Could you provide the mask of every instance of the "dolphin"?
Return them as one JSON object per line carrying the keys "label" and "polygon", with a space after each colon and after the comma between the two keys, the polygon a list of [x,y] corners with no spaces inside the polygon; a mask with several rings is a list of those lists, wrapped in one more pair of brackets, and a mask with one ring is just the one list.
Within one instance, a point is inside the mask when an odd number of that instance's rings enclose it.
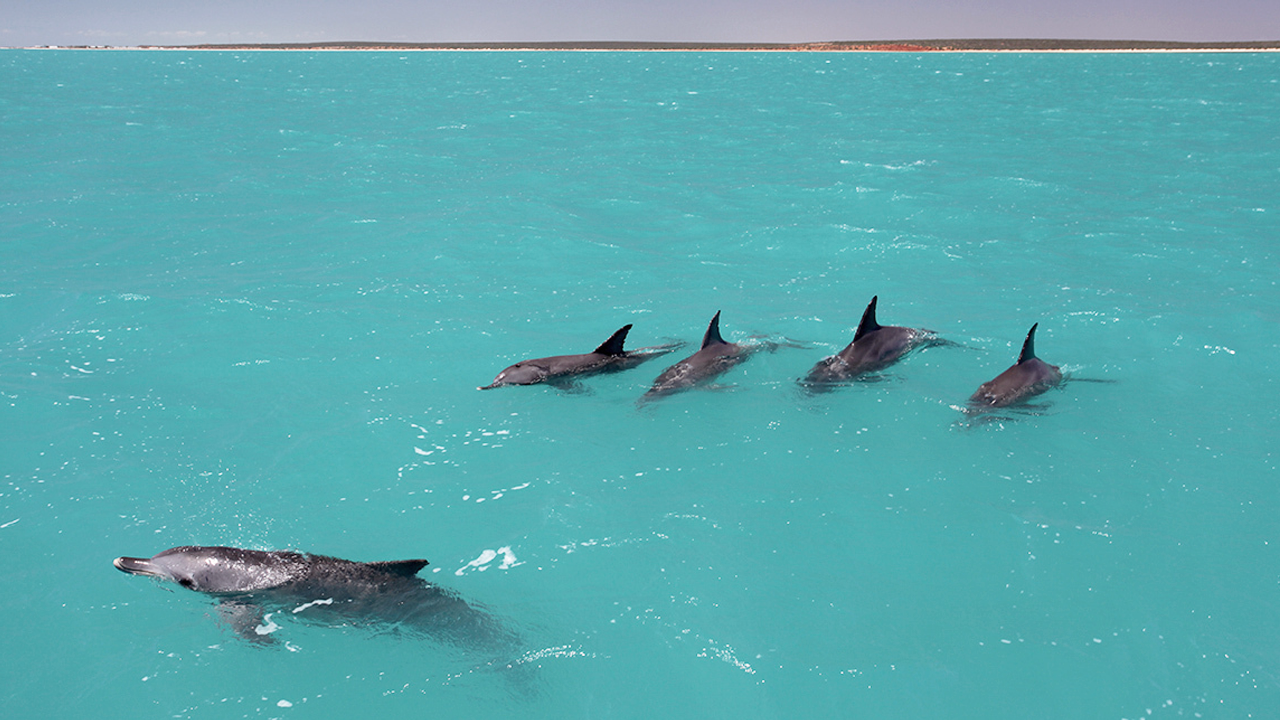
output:
{"label": "dolphin", "polygon": [[569,378],[629,369],[657,356],[673,351],[684,343],[675,343],[630,351],[624,350],[624,342],[632,325],[628,324],[618,330],[592,352],[584,354],[554,356],[521,361],[502,370],[489,385],[477,388],[483,390],[510,385],[529,385],[545,382],[553,384]]}
{"label": "dolphin", "polygon": [[718,311],[712,319],[704,336],[701,347],[697,352],[664,370],[654,381],[652,386],[640,400],[641,404],[691,387],[714,378],[746,360],[758,347],[746,346],[725,341],[720,334],[719,326],[720,312]]}
{"label": "dolphin", "polygon": [[969,412],[979,412],[1009,406],[1041,393],[1058,385],[1063,377],[1059,368],[1043,361],[1035,355],[1034,343],[1038,322],[1030,328],[1023,345],[1018,361],[995,378],[981,385],[969,400]]}
{"label": "dolphin", "polygon": [[898,326],[881,326],[876,319],[877,295],[873,297],[864,312],[852,342],[838,353],[820,360],[799,383],[813,392],[829,389],[832,385],[884,369],[901,359],[917,347],[944,344],[932,331]]}
{"label": "dolphin", "polygon": [[489,615],[445,589],[423,581],[416,574],[429,563],[423,559],[362,563],[333,557],[289,551],[265,551],[216,546],[184,546],[167,549],[150,558],[117,557],[112,564],[125,573],[159,578],[220,599],[219,614],[241,638],[260,643],[271,643],[270,633],[279,628],[270,617],[283,611],[326,624],[381,625],[410,630],[466,647],[489,648],[508,643],[513,638]]}

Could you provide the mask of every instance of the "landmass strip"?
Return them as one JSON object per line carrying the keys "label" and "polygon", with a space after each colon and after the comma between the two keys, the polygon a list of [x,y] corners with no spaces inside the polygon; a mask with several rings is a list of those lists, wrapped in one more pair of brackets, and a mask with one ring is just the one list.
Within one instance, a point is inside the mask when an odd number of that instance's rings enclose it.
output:
{"label": "landmass strip", "polygon": [[[355,41],[308,43],[208,44],[173,46],[155,45],[135,46],[140,49],[199,50],[388,50],[567,51],[771,51],[790,52],[823,51],[833,52],[866,51],[927,52],[938,51],[1247,51],[1280,50],[1280,41],[1210,42],[1188,42],[1109,40],[1032,39],[936,39],[932,40],[849,41],[798,43],[692,43],[615,41],[460,43],[414,43]],[[127,49],[110,46],[58,46],[70,49]]]}

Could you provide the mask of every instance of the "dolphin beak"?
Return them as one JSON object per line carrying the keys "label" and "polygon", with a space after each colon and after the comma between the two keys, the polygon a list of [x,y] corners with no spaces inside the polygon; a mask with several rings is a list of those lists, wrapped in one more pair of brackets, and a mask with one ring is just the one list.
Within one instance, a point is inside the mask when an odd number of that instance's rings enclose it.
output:
{"label": "dolphin beak", "polygon": [[118,569],[125,573],[155,576],[159,574],[152,564],[149,558],[118,557],[113,561],[113,565]]}

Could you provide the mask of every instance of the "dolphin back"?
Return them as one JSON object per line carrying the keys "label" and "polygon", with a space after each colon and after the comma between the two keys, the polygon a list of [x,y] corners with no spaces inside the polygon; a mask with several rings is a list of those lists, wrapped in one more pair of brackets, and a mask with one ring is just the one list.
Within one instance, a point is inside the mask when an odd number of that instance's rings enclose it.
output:
{"label": "dolphin back", "polygon": [[372,562],[367,564],[372,567],[387,574],[405,577],[410,577],[414,576],[430,563],[424,559],[412,559],[414,560]]}
{"label": "dolphin back", "polygon": [[1039,323],[1035,323],[1030,329],[1027,335],[1018,360],[1018,364],[1022,364],[1027,362],[1036,358],[1034,346],[1035,334]]}
{"label": "dolphin back", "polygon": [[970,399],[970,404],[978,412],[992,408],[1008,406],[1022,401],[1058,385],[1062,380],[1062,374],[1059,368],[1040,359],[1035,355],[1034,338],[1038,323],[1029,330],[1017,362],[995,378],[980,386]]}
{"label": "dolphin back", "polygon": [[704,336],[701,348],[702,350],[712,345],[721,344],[727,344],[721,336],[719,327],[720,311],[717,311],[710,323]]}
{"label": "dolphin back", "polygon": [[627,335],[633,324],[627,324],[618,330],[603,343],[593,351],[595,354],[608,355],[612,356],[625,354],[624,343]]}
{"label": "dolphin back", "polygon": [[874,295],[864,312],[854,337],[854,342],[856,342],[864,336],[881,328],[876,319],[876,309],[878,297]]}

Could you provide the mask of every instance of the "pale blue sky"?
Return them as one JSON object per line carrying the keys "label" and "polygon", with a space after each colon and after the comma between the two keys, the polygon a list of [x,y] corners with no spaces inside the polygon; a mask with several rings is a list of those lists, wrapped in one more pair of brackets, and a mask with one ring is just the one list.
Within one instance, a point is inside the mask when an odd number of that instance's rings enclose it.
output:
{"label": "pale blue sky", "polygon": [[783,42],[955,38],[1042,38],[1225,41],[1280,40],[1280,2],[1273,0],[860,0],[459,0],[0,0],[0,46],[105,44],[112,45],[330,41],[479,42],[611,40],[693,42]]}

